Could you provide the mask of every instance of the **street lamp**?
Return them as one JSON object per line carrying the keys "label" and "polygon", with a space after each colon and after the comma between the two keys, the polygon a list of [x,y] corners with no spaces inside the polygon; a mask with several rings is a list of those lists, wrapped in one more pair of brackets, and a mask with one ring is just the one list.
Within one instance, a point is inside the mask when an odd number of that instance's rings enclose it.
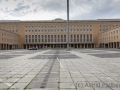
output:
{"label": "street lamp", "polygon": [[67,46],[67,50],[70,51],[70,43],[69,40],[70,42],[69,36],[70,38],[69,33],[69,0],[67,0],[67,23],[68,35],[68,41]]}

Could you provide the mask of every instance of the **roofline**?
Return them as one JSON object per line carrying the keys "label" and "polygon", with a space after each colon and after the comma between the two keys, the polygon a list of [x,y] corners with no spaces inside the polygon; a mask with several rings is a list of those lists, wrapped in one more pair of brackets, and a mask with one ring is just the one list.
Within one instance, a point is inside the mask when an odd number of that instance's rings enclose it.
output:
{"label": "roofline", "polygon": [[[53,20],[0,20],[0,23],[30,23],[37,22],[35,23],[43,22],[41,23],[46,22],[67,22],[67,20],[60,19],[57,19]],[[86,21],[90,22],[89,21],[97,22],[101,21],[99,22],[104,21],[102,22],[107,21],[120,21],[120,19],[98,19],[94,20],[68,20],[71,22],[76,22],[83,21],[81,22]]]}

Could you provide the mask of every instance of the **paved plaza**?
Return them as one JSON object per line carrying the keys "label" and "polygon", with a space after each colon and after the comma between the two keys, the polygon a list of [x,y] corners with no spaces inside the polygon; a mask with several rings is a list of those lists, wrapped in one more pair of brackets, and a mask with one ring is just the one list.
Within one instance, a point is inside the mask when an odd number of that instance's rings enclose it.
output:
{"label": "paved plaza", "polygon": [[120,90],[120,50],[116,49],[73,49],[70,51],[66,51],[64,48],[63,50],[57,49],[49,49],[45,50],[0,50],[0,90]]}

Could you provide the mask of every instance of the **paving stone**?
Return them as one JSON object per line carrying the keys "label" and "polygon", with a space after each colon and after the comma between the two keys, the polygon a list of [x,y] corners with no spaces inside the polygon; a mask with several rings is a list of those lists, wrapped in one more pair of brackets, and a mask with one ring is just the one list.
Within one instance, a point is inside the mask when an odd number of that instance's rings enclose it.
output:
{"label": "paving stone", "polygon": [[[119,67],[120,63],[119,59],[120,59],[118,51],[117,51],[113,49],[109,49],[105,51],[104,49],[99,50],[95,49],[84,49],[80,50],[76,49],[69,52],[67,52],[64,50],[59,50],[59,54],[55,54],[58,55],[57,58],[59,58],[62,65],[62,67],[56,58],[52,68],[50,74],[49,72],[49,77],[45,80],[46,75],[47,75],[53,60],[54,59],[50,59],[51,56],[54,56],[54,53],[57,51],[55,50],[35,51],[24,51],[26,50],[20,51],[16,51],[11,54],[10,53],[12,52],[7,51],[6,50],[6,55],[11,56],[13,54],[17,55],[21,55],[20,56],[13,58],[5,59],[1,59],[0,66],[0,84],[5,80],[11,81],[6,83],[10,86],[13,85],[11,89],[12,90],[13,89],[14,90],[14,88],[19,89],[24,89],[27,85],[27,88],[25,90],[32,88],[32,89],[57,90],[76,90],[74,84],[81,82],[86,82],[86,78],[89,83],[95,82],[95,81],[103,83],[109,83],[111,82],[116,83],[120,82],[119,76],[120,78],[120,72]],[[96,88],[93,90],[111,90],[110,88]],[[21,78],[21,80],[19,80],[21,83],[14,81],[14,79],[9,79],[11,78]],[[92,90],[94,89],[90,87],[87,87],[82,90]],[[45,88],[40,88],[43,83],[45,86]],[[119,88],[114,88],[113,90],[119,90]],[[99,79],[103,81],[104,82],[99,81]],[[81,90],[79,87],[77,90]],[[17,86],[15,87],[13,88],[13,86]],[[14,83],[14,82],[17,82],[15,84]],[[113,58],[110,57],[113,56]],[[48,57],[47,58],[47,59],[44,58]],[[1,54],[3,53],[2,51]],[[66,83],[61,83],[64,82]],[[5,86],[7,85],[2,85]]]}
{"label": "paving stone", "polygon": [[73,82],[71,78],[60,78],[60,83],[67,83],[65,82],[72,83]]}
{"label": "paving stone", "polygon": [[4,83],[0,83],[0,89],[6,89],[10,87],[12,85],[7,85]]}
{"label": "paving stone", "polygon": [[17,82],[20,83],[27,83],[31,82],[33,78],[28,78],[24,77],[22,78]]}
{"label": "paving stone", "polygon": [[10,78],[4,81],[6,83],[7,82],[8,83],[12,83],[16,82],[21,78]]}
{"label": "paving stone", "polygon": [[25,87],[29,84],[27,83],[16,83],[12,86],[11,87],[11,88],[20,89],[25,89]]}

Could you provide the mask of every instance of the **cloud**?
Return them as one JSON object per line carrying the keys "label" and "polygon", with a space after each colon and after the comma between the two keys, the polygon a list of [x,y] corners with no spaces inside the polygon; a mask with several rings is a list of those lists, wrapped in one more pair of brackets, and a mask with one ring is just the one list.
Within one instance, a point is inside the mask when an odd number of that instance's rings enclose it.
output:
{"label": "cloud", "polygon": [[[67,12],[66,14],[67,8],[67,0],[0,0],[0,10],[2,17],[1,15],[0,19],[15,19],[19,20],[26,19],[31,19],[30,17],[35,17],[33,18],[32,19],[41,19],[39,20],[53,19],[58,18],[67,19]],[[70,19],[74,20],[75,18],[76,20],[83,19],[92,19],[109,18],[119,18],[120,14],[120,9],[118,8],[119,6],[120,0],[69,0],[70,2]]]}

